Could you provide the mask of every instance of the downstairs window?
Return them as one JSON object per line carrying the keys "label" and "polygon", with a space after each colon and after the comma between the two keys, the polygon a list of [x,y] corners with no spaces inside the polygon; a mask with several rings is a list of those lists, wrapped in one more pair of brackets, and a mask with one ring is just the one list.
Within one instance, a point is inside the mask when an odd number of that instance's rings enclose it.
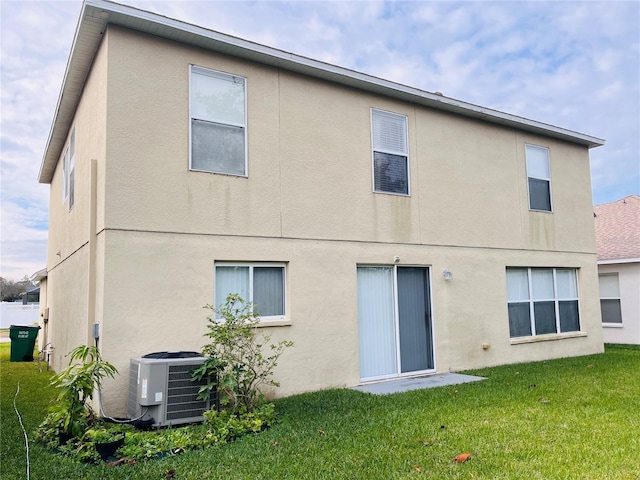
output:
{"label": "downstairs window", "polygon": [[509,325],[511,338],[580,331],[577,280],[577,269],[565,268],[511,268],[506,269]]}
{"label": "downstairs window", "polygon": [[[285,265],[280,263],[215,263],[215,287],[214,304],[216,308],[223,304],[229,294],[239,294],[246,302],[253,302],[256,312],[261,318],[280,319],[285,318]],[[220,318],[217,312],[215,318]]]}

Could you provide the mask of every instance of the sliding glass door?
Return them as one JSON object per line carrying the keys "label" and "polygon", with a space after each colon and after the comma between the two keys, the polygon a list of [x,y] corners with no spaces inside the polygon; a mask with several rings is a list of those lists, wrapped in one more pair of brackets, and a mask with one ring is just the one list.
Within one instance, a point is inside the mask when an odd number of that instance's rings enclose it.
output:
{"label": "sliding glass door", "polygon": [[360,266],[358,270],[358,313],[361,380],[365,381],[392,377],[419,372],[434,370],[433,338],[429,292],[429,268],[423,267]]}

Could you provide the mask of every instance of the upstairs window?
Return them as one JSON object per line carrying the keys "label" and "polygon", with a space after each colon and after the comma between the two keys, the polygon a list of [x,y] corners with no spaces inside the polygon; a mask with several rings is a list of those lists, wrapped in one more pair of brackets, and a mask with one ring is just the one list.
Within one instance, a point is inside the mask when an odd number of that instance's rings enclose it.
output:
{"label": "upstairs window", "polygon": [[509,324],[511,338],[580,331],[578,300],[577,277],[577,269],[561,268],[506,268]]}
{"label": "upstairs window", "polygon": [[69,150],[69,178],[68,182],[69,188],[69,209],[71,209],[75,202],[75,127],[72,132],[70,141]]}
{"label": "upstairs window", "polygon": [[73,208],[75,196],[75,127],[71,133],[69,144],[65,148],[63,158],[63,180],[62,178],[63,186],[63,204],[68,198],[69,202],[69,209]]}
{"label": "upstairs window", "polygon": [[243,176],[247,175],[246,134],[246,115],[245,78],[194,66],[191,66],[190,87],[190,135],[191,139],[190,168],[192,170]]}
{"label": "upstairs window", "polygon": [[[215,293],[214,304],[217,308],[225,302],[227,296],[231,294],[239,294],[242,299],[248,302],[253,302],[257,314],[262,318],[285,318],[285,265],[280,263],[216,263],[215,270]],[[220,318],[217,312],[215,318]]]}
{"label": "upstairs window", "polygon": [[619,278],[617,273],[607,274],[599,275],[599,285],[602,322],[622,325],[621,303],[620,299]]}
{"label": "upstairs window", "polygon": [[534,210],[552,212],[551,200],[550,171],[549,152],[548,148],[532,145],[526,145],[526,161],[528,181],[529,201],[529,206],[530,210]]}
{"label": "upstairs window", "polygon": [[380,110],[372,109],[372,139],[373,161],[374,192],[409,195],[409,180],[407,118],[406,116]]}
{"label": "upstairs window", "polygon": [[68,180],[69,164],[69,149],[68,145],[65,149],[63,157],[63,170],[62,187],[63,197],[62,199],[63,203],[66,201],[69,195],[69,184]]}

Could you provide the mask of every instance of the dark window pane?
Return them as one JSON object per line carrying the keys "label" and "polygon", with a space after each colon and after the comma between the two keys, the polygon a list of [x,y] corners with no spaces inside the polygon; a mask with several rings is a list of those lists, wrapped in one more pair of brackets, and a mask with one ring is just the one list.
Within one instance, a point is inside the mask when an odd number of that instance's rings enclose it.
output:
{"label": "dark window pane", "polygon": [[529,302],[524,303],[512,303],[508,304],[509,323],[510,333],[510,337],[516,337],[531,336],[532,334],[531,330],[530,313]]}
{"label": "dark window pane", "polygon": [[374,191],[404,194],[408,194],[408,185],[407,156],[402,156],[389,154],[378,152],[374,152]]}
{"label": "dark window pane", "polygon": [[546,302],[534,302],[534,312],[536,335],[553,333],[557,333],[556,329],[555,308],[555,302],[551,301]]}
{"label": "dark window pane", "polygon": [[578,301],[559,301],[560,328],[561,332],[565,332],[580,331],[580,326],[578,308]]}
{"label": "dark window pane", "polygon": [[529,178],[530,209],[534,210],[551,211],[550,189],[550,185],[549,181],[532,178]]}
{"label": "dark window pane", "polygon": [[244,128],[240,127],[219,124],[197,120],[192,120],[192,150],[191,169],[198,170],[239,175],[245,175],[245,151]]}
{"label": "dark window pane", "polygon": [[602,321],[606,323],[622,323],[620,300],[618,299],[601,299],[600,304],[601,302]]}
{"label": "dark window pane", "polygon": [[260,316],[280,316],[284,315],[284,282],[283,275],[285,270],[281,267],[254,267],[253,280],[254,287],[253,294],[253,300],[256,310]]}

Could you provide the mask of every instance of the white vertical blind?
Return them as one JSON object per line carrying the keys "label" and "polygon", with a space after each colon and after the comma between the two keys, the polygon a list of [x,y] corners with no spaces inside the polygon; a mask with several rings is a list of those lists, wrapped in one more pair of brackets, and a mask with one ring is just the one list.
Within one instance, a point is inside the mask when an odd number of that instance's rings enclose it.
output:
{"label": "white vertical blind", "polygon": [[575,299],[578,297],[576,273],[576,269],[557,269],[556,272],[557,287],[558,293],[558,299]]}
{"label": "white vertical blind", "polygon": [[394,318],[393,267],[358,267],[357,281],[358,285],[358,311],[361,379],[397,374],[396,338],[396,332]]}
{"label": "white vertical blind", "polygon": [[246,301],[250,301],[249,274],[249,267],[241,266],[217,266],[215,278],[215,307],[217,308],[226,301],[226,297],[230,294],[238,294]]}
{"label": "white vertical blind", "polygon": [[284,267],[253,267],[253,301],[255,308],[259,315],[263,317],[272,316],[280,316],[284,315]]}
{"label": "white vertical blind", "polygon": [[527,268],[523,269],[509,268],[507,271],[507,293],[509,302],[525,301],[529,301],[528,272]]}
{"label": "white vertical blind", "polygon": [[533,300],[549,300],[555,298],[553,279],[553,269],[531,269],[532,285]]}

